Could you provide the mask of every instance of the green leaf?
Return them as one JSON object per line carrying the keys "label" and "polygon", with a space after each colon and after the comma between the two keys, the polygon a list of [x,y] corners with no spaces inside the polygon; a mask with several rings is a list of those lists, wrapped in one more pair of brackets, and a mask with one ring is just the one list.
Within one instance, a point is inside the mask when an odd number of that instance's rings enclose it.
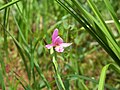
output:
{"label": "green leaf", "polygon": [[[120,48],[113,35],[109,30],[101,15],[97,8],[95,7],[94,3],[90,0],[88,0],[88,2],[94,13],[97,17],[100,22],[101,26],[103,29],[102,30],[105,35],[106,39],[108,43],[108,47],[109,45],[110,47],[114,52],[119,59],[120,61]],[[101,37],[102,37],[102,36],[101,35]]]}
{"label": "green leaf", "polygon": [[[81,79],[93,82],[93,83],[97,84],[100,83],[96,80],[82,75],[69,74],[68,76],[67,74],[67,79],[69,80],[73,80],[71,81]],[[107,84],[105,84],[105,87],[109,89],[110,90],[117,90],[117,89]]]}
{"label": "green leaf", "polygon": [[12,1],[0,7],[0,10],[2,10],[18,2],[22,0],[14,0],[16,1]]}
{"label": "green leaf", "polygon": [[106,75],[106,71],[107,73],[108,68],[112,68],[114,70],[119,74],[120,74],[120,69],[117,65],[112,63],[113,64],[109,64],[105,66],[104,66],[101,72],[99,83],[98,90],[104,90],[105,81]]}
{"label": "green leaf", "polygon": [[104,0],[105,4],[111,15],[118,30],[118,31],[120,35],[120,24],[118,19],[116,15],[112,6],[111,5],[109,0]]}
{"label": "green leaf", "polygon": [[24,89],[27,90],[32,90],[32,89],[28,83],[27,85],[27,82],[20,76],[15,72],[13,73],[15,73],[15,77],[19,82]]}
{"label": "green leaf", "polygon": [[[74,17],[85,29],[86,30],[93,36],[96,40],[106,51],[120,67],[120,49],[118,44],[115,39],[113,35],[108,28],[101,15],[97,8],[95,7],[94,3],[90,0],[88,0],[88,2],[94,13],[97,17],[97,19],[84,9],[81,5],[80,3],[75,0],[71,0],[71,2],[66,1],[68,0],[59,1],[61,0],[56,0],[60,5]],[[72,1],[72,5],[70,4]]]}
{"label": "green leaf", "polygon": [[2,90],[5,90],[4,78],[2,72],[1,68],[0,70],[0,85],[2,88]]}
{"label": "green leaf", "polygon": [[66,90],[60,75],[59,71],[58,67],[59,69],[58,64],[56,58],[56,53],[55,53],[53,48],[51,48],[50,51],[51,57],[52,55],[52,60],[54,68],[55,74],[55,78],[57,85],[59,89],[60,90]]}
{"label": "green leaf", "polygon": [[34,60],[34,64],[37,71],[40,76],[45,83],[48,89],[49,90],[51,90],[51,88],[43,73],[40,68],[37,62],[35,61]]}
{"label": "green leaf", "polygon": [[[30,80],[30,73],[28,69],[27,63],[23,52],[25,50],[27,52],[25,48],[23,48],[20,44],[9,31],[5,29],[5,30],[12,38],[15,44],[16,45],[19,52],[21,56],[25,66],[26,72],[27,70],[28,77]],[[28,54],[29,56],[29,53]]]}

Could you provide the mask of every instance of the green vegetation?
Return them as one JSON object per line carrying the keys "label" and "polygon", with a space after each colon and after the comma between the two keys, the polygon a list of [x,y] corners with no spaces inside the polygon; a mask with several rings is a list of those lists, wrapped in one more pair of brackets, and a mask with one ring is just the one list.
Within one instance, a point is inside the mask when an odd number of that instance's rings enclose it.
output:
{"label": "green vegetation", "polygon": [[[120,22],[119,24],[120,17],[120,10],[119,6],[120,4],[119,0],[0,0],[0,31],[1,29],[0,36],[0,89],[5,90],[120,90]],[[57,28],[59,31],[59,37],[63,38],[64,42],[73,43],[69,47],[65,48],[64,52],[56,52],[54,48],[48,49],[44,46],[51,43],[52,43],[51,39],[53,31]]]}

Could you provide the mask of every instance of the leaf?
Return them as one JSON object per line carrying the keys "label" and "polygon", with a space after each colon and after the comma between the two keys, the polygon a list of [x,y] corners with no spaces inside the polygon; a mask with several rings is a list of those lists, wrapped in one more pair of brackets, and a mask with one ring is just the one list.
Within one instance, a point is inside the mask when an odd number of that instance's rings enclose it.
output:
{"label": "leaf", "polygon": [[1,68],[0,71],[0,85],[2,88],[2,90],[5,90],[5,86],[4,79]]}
{"label": "leaf", "polygon": [[118,19],[116,15],[112,6],[111,5],[109,0],[104,0],[106,6],[112,17],[117,28],[120,35],[120,24]]}
{"label": "leaf", "polygon": [[22,0],[14,0],[16,1],[12,1],[0,7],[0,10],[2,10],[18,2]]}
{"label": "leaf", "polygon": [[[82,75],[81,75],[70,74],[66,76],[68,80],[76,80],[81,79],[93,82],[93,83],[97,84],[100,83],[96,80]],[[105,87],[109,89],[110,90],[117,90],[117,89],[107,84],[105,84]]]}
{"label": "leaf", "polygon": [[105,81],[106,75],[106,71],[107,73],[108,68],[112,68],[114,70],[119,74],[120,74],[120,69],[116,64],[110,63],[112,64],[106,64],[108,65],[104,66],[101,72],[99,83],[98,88],[98,90],[104,90]]}
{"label": "leaf", "polygon": [[44,76],[44,75],[41,70],[37,62],[35,61],[34,60],[34,64],[37,71],[40,76],[45,83],[48,89],[49,90],[51,90],[51,88],[48,82]]}
{"label": "leaf", "polygon": [[87,1],[89,4],[89,5],[96,16],[98,18],[96,18],[90,14],[89,13],[89,12],[85,10],[79,2],[76,1],[78,0],[71,0],[71,2],[69,2],[66,0],[60,1],[62,0],[56,0],[60,5],[74,17],[80,24],[81,25],[86,29],[84,30],[87,30],[94,38],[106,51],[120,67],[120,48],[113,35],[110,31],[103,19],[103,18],[98,10],[95,6],[93,2],[91,0],[87,0]]}

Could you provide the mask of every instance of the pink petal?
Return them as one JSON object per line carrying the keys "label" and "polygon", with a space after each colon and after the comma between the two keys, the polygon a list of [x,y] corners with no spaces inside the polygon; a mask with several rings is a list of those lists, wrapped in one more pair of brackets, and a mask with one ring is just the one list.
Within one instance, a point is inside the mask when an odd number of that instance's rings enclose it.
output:
{"label": "pink petal", "polygon": [[51,49],[54,45],[53,44],[49,44],[45,46],[46,48]]}
{"label": "pink petal", "polygon": [[59,36],[56,38],[55,39],[53,43],[56,45],[60,45],[59,44],[63,43],[63,39]]}
{"label": "pink petal", "polygon": [[67,47],[71,45],[73,43],[61,43],[60,46],[65,47]]}
{"label": "pink petal", "polygon": [[58,34],[58,29],[55,29],[52,35],[52,41],[53,43],[56,38],[57,38]]}
{"label": "pink petal", "polygon": [[56,46],[55,49],[57,52],[63,52],[64,50],[64,48],[60,46]]}

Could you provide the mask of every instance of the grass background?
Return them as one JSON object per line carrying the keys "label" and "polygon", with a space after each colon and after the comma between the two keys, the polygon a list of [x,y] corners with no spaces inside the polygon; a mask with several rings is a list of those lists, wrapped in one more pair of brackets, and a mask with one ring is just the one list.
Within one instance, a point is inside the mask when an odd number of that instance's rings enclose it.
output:
{"label": "grass background", "polygon": [[[30,90],[30,89],[37,90],[42,90],[40,89],[46,90],[46,83],[48,83],[48,87],[50,86],[54,90],[59,90],[55,83],[53,65],[52,67],[51,57],[49,53],[49,50],[45,48],[46,43],[51,43],[51,36],[54,29],[57,28],[59,29],[59,35],[63,38],[65,42],[71,42],[73,43],[70,47],[66,48],[64,52],[57,55],[59,66],[59,71],[61,76],[64,81],[65,87],[69,87],[69,89],[74,90],[85,90],[85,85],[90,90],[97,90],[99,77],[103,66],[109,63],[114,62],[105,51],[101,47],[77,21],[70,15],[54,0],[20,0],[22,1],[16,0],[0,0],[0,7],[10,2],[19,1],[12,4],[8,7],[0,10],[0,31],[1,29],[0,36],[0,63],[1,61],[0,70],[0,87],[3,90],[7,89],[10,90],[25,90],[23,89]],[[111,88],[105,90],[120,90],[120,76],[112,71],[110,68],[107,72],[106,84]],[[103,1],[99,0],[93,0],[95,4],[98,8],[103,16],[105,21],[111,20],[110,14],[108,12]],[[112,5],[116,13],[118,18],[120,18],[120,11],[119,4],[120,6],[119,0],[111,0]],[[111,28],[119,43],[119,35],[116,31],[116,28],[113,23],[108,23],[109,28]],[[86,0],[79,0],[89,12],[90,14],[94,14],[93,13],[86,2]],[[37,65],[39,65],[39,70],[37,69]],[[76,75],[80,75],[82,77],[77,77]],[[33,63],[38,63],[36,64]]]}

